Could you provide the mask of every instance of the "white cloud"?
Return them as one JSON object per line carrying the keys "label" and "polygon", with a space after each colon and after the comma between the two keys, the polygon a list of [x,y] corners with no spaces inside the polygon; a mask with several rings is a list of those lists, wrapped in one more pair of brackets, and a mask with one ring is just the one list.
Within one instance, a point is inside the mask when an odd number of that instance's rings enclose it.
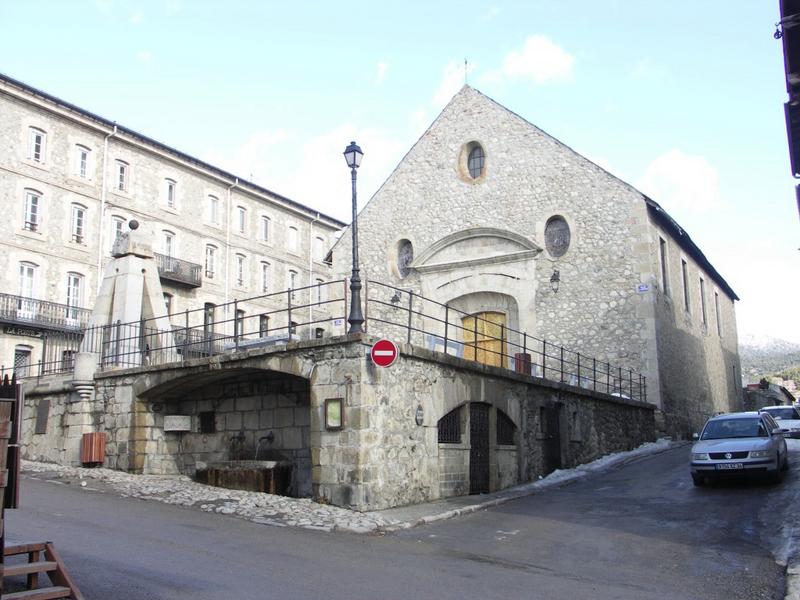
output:
{"label": "white cloud", "polygon": [[378,85],[382,84],[385,78],[387,71],[389,67],[388,63],[380,61],[377,64],[375,80],[375,84]]}
{"label": "white cloud", "polygon": [[136,61],[143,63],[148,63],[152,61],[153,57],[152,53],[149,51],[143,50],[136,53]]}
{"label": "white cloud", "polygon": [[507,54],[500,69],[488,72],[482,77],[482,81],[489,83],[517,79],[530,80],[537,84],[562,81],[570,81],[574,78],[573,67],[575,60],[573,56],[569,54],[545,36],[539,35],[533,35],[526,39],[521,50],[513,50]]}
{"label": "white cloud", "polygon": [[702,156],[695,156],[686,154],[677,149],[673,149],[657,158],[648,165],[643,177],[639,181],[636,187],[664,206],[667,211],[689,211],[694,212],[711,210],[720,203],[718,171]]}
{"label": "white cloud", "polygon": [[135,11],[130,14],[129,19],[129,23],[133,25],[140,25],[143,21],[143,14],[139,11]]}
{"label": "white cloud", "polygon": [[461,88],[465,84],[465,80],[468,74],[474,70],[475,65],[469,63],[465,66],[463,62],[451,61],[444,69],[441,81],[432,99],[432,105],[439,108],[445,105]]}
{"label": "white cloud", "polygon": [[358,206],[362,208],[402,157],[406,144],[390,137],[384,131],[373,129],[360,129],[351,124],[342,124],[303,143],[295,143],[296,135],[281,130],[257,132],[225,157],[218,149],[205,153],[205,160],[255,182],[277,193],[346,222],[351,221],[351,178],[343,156],[343,151],[350,141],[355,139],[364,152],[363,162],[358,172]]}

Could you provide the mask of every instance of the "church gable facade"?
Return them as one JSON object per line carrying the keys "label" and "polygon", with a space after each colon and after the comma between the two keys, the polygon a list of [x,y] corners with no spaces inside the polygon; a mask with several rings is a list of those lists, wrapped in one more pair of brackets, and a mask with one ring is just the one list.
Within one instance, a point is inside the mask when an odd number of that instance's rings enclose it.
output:
{"label": "church gable facade", "polygon": [[[401,288],[495,325],[563,346],[596,360],[624,366],[647,376],[647,400],[663,411],[665,431],[685,437],[701,425],[705,416],[738,407],[739,372],[733,301],[739,299],[688,237],[655,202],[468,85],[463,87],[409,152],[359,215],[359,247],[362,275]],[[346,232],[334,248],[334,269],[340,275],[350,274],[350,235]],[[476,324],[463,319],[465,330]]]}

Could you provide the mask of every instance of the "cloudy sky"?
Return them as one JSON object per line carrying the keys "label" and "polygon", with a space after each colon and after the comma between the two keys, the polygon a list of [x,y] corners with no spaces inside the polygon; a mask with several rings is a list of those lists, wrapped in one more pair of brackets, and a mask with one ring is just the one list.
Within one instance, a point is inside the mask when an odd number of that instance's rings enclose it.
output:
{"label": "cloudy sky", "polygon": [[786,97],[780,41],[773,39],[779,0],[674,0],[665,4],[632,0],[528,0],[516,2],[425,1],[357,3],[244,1],[0,0],[0,71],[345,221],[349,221],[349,175],[340,153],[352,138],[366,151],[358,180],[362,206],[466,79],[472,85],[655,199],[683,226],[742,299],[737,308],[740,334],[765,334],[800,342],[800,229],[788,159],[783,107]]}

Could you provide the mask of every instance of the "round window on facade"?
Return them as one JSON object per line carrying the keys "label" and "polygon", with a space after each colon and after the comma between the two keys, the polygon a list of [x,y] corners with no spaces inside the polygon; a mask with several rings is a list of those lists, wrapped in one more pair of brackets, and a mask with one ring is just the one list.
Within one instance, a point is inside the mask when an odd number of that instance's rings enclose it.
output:
{"label": "round window on facade", "polygon": [[555,216],[549,219],[545,227],[545,245],[548,252],[551,256],[557,258],[563,256],[569,248],[571,237],[569,226],[563,217],[559,216]]}
{"label": "round window on facade", "polygon": [[406,239],[398,241],[397,256],[397,264],[398,272],[401,278],[405,278],[410,272],[414,256],[412,243]]}

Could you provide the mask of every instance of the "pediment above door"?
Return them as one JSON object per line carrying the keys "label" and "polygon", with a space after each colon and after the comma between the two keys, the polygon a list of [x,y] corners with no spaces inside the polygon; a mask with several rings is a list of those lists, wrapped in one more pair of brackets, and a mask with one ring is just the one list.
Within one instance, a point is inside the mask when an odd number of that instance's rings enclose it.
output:
{"label": "pediment above door", "polygon": [[412,267],[421,273],[428,273],[496,264],[531,260],[542,250],[540,246],[523,236],[510,231],[493,228],[472,228],[449,235],[434,243],[414,260]]}

